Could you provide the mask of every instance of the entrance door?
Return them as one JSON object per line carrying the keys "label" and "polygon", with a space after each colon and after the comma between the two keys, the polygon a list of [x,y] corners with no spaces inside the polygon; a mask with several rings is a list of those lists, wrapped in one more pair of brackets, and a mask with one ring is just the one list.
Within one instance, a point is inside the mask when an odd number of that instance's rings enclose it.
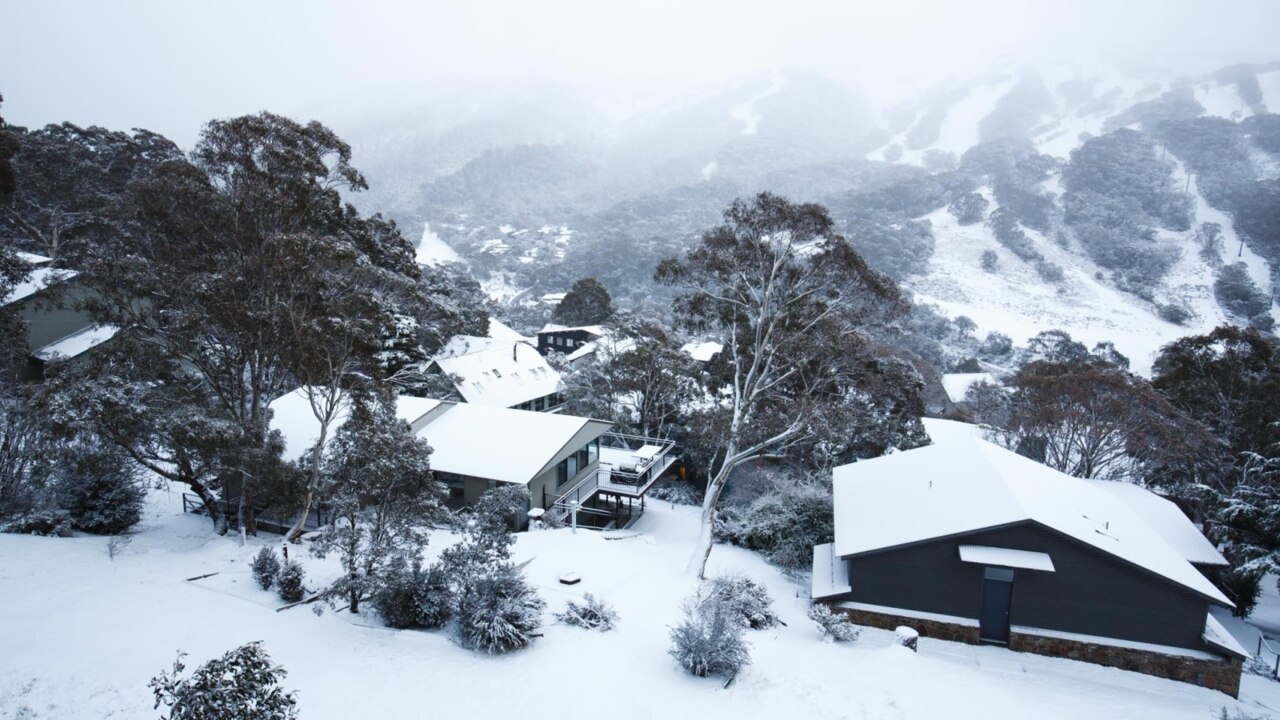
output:
{"label": "entrance door", "polygon": [[1007,644],[1009,637],[1011,600],[1014,573],[1012,569],[989,567],[984,570],[979,618],[980,622],[980,639],[985,642]]}

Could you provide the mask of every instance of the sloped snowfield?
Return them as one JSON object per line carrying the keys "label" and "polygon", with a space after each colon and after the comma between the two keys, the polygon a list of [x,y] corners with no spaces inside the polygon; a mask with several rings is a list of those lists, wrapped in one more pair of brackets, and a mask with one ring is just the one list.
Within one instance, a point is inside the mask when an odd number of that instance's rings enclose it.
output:
{"label": "sloped snowfield", "polygon": [[[439,717],[614,718],[720,717],[733,718],[1104,718],[1204,720],[1225,706],[1264,714],[1280,707],[1280,684],[1247,676],[1241,704],[1215,691],[1082,663],[924,639],[917,655],[892,644],[890,633],[868,629],[854,645],[824,644],[804,613],[806,591],[750,552],[718,546],[711,556],[715,572],[741,571],[766,584],[787,627],[750,633],[754,662],[728,690],[719,679],[697,679],[681,674],[667,655],[667,627],[676,622],[678,605],[694,586],[684,569],[697,531],[695,509],[652,503],[636,535],[614,541],[592,531],[555,530],[521,534],[516,557],[549,604],[547,617],[569,598],[589,591],[613,603],[622,617],[617,631],[601,634],[549,623],[533,648],[505,657],[481,657],[455,646],[444,632],[389,631],[372,618],[327,611],[319,618],[304,607],[277,613],[278,600],[254,587],[246,565],[260,544],[279,541],[268,536],[241,547],[235,538],[213,538],[205,521],[180,514],[180,496],[157,493],[143,527],[123,554],[109,560],[104,537],[57,539],[0,535],[0,719],[154,718],[147,681],[185,649],[189,668],[246,641],[261,640],[274,659],[290,671],[285,686],[298,691],[301,715],[306,720]],[[310,585],[332,574],[332,565],[304,556]],[[579,572],[584,581],[571,589],[557,584],[561,572]],[[449,539],[441,534],[430,551],[436,554]],[[220,574],[191,583],[183,579],[212,572]]]}
{"label": "sloped snowfield", "polygon": [[[1042,279],[1031,264],[1023,261],[999,243],[984,223],[961,227],[945,208],[926,216],[932,224],[936,246],[925,276],[911,278],[905,283],[918,301],[939,306],[950,316],[966,315],[977,324],[979,336],[991,331],[1003,332],[1019,345],[1043,330],[1062,329],[1089,346],[1109,340],[1131,360],[1134,371],[1148,376],[1157,349],[1180,336],[1209,331],[1224,319],[1211,294],[1212,275],[1191,244],[1184,244],[1182,258],[1167,282],[1169,296],[1183,301],[1198,316],[1183,327],[1156,318],[1154,305],[1119,291],[1096,278],[1099,268],[1079,254],[1066,251],[1037,232],[1023,228],[1041,254],[1064,269],[1065,280],[1054,284]],[[980,261],[984,250],[993,250],[999,259],[997,272],[982,271]]]}

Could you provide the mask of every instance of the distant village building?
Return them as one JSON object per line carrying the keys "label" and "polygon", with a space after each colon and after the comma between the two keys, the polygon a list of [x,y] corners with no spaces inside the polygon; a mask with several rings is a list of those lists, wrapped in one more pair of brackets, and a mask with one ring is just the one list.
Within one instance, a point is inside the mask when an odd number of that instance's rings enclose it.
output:
{"label": "distant village building", "polygon": [[[484,492],[502,483],[523,485],[530,490],[529,509],[539,509],[548,521],[572,522],[576,514],[581,527],[623,527],[643,511],[645,493],[676,461],[673,443],[610,433],[611,422],[560,414],[550,414],[406,396],[398,397],[396,414],[432,446],[431,466],[436,478],[448,487],[450,504],[456,507],[476,501]],[[284,460],[300,460],[319,438],[319,424],[302,387],[272,402],[272,427],[282,433],[285,443]],[[347,410],[341,410],[330,429],[331,434],[347,420]],[[318,524],[324,519],[321,512],[312,522]]]}
{"label": "distant village building", "polygon": [[[42,379],[46,369],[51,363],[77,361],[113,338],[118,330],[113,326],[95,325],[87,313],[75,308],[76,301],[85,299],[87,291],[76,283],[78,273],[72,270],[51,267],[51,258],[19,251],[18,256],[34,267],[27,279],[13,288],[0,302],[4,306],[16,305],[28,328],[27,345],[29,352],[28,361],[22,376],[27,380]],[[55,289],[61,292],[58,299],[53,298]]]}
{"label": "distant village building", "polygon": [[437,354],[429,367],[450,379],[459,399],[465,402],[495,407],[554,412],[563,404],[559,392],[560,374],[550,366],[531,341],[496,320],[490,320],[489,337],[469,336],[454,336]]}
{"label": "distant village building", "polygon": [[1234,605],[1198,568],[1226,565],[1222,555],[1174,504],[1136,485],[1076,479],[979,438],[970,425],[933,420],[927,422],[933,445],[839,467],[834,472],[834,542],[814,547],[812,597],[846,613],[855,623],[880,627],[912,626],[924,636],[964,642],[1000,644],[1015,650],[1083,660],[1147,673],[1238,694],[1242,662],[1248,655],[1210,610]]}
{"label": "distant village building", "polygon": [[623,353],[634,348],[636,344],[633,339],[620,336],[601,325],[577,326],[567,326],[548,324],[537,334],[537,348],[542,355],[547,356],[554,352],[563,355],[566,361],[572,366],[596,357],[609,357]]}

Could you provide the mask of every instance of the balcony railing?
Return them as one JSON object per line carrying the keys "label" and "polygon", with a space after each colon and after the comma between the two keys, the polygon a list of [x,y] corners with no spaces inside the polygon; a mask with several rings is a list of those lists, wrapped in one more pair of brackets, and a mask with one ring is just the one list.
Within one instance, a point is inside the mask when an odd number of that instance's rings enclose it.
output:
{"label": "balcony railing", "polygon": [[600,491],[622,498],[641,498],[648,490],[676,461],[675,446],[671,441],[621,434],[609,433],[602,436],[598,469],[562,493],[546,514],[554,522],[567,521],[575,506],[580,507]]}

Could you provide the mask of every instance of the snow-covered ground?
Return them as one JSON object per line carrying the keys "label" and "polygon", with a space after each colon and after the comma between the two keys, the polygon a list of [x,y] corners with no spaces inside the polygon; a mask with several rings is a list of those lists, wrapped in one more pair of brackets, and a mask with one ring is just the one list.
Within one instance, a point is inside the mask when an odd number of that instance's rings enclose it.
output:
{"label": "snow-covered ground", "polygon": [[[277,613],[278,600],[254,587],[246,565],[260,543],[279,542],[268,536],[241,547],[235,538],[212,538],[206,521],[181,514],[178,494],[154,493],[145,523],[124,552],[111,560],[101,537],[58,539],[0,534],[0,719],[153,718],[147,681],[185,650],[189,668],[246,641],[258,640],[289,672],[285,685],[298,691],[301,716],[308,719],[465,717],[586,718],[722,717],[745,718],[1125,718],[1135,720],[1204,720],[1225,706],[1259,714],[1280,713],[1280,684],[1246,676],[1240,703],[1216,691],[1088,664],[922,638],[918,655],[894,645],[891,633],[867,628],[856,645],[824,644],[805,615],[805,590],[752,553],[718,545],[712,555],[712,572],[741,571],[766,584],[787,627],[749,633],[754,663],[726,690],[721,679],[698,679],[682,674],[667,655],[667,628],[676,622],[678,605],[694,586],[685,569],[697,532],[697,510],[654,501],[635,532],[613,538],[592,531],[543,531],[520,534],[515,555],[554,613],[569,599],[589,591],[615,605],[622,619],[614,633],[594,633],[551,623],[531,649],[508,656],[487,658],[459,648],[442,632],[392,631],[371,618],[330,611],[318,617],[304,607]],[[332,563],[304,557],[311,587],[333,574]],[[582,583],[569,589],[556,581],[567,570],[581,574]],[[436,536],[430,553],[438,553],[449,538]],[[189,583],[186,578],[213,572],[218,575]]]}
{"label": "snow-covered ground", "polygon": [[423,233],[416,252],[416,260],[419,264],[434,265],[452,262],[460,262],[462,259],[456,251],[444,241],[436,232],[432,231],[429,224],[424,224]]}
{"label": "snow-covered ground", "polygon": [[[925,275],[911,278],[904,285],[914,293],[916,301],[939,306],[951,317],[965,315],[977,323],[979,334],[999,330],[1020,345],[1043,330],[1062,329],[1090,347],[1099,342],[1110,341],[1131,360],[1133,371],[1148,375],[1158,348],[1180,336],[1209,331],[1223,319],[1207,288],[1208,269],[1179,274],[1182,263],[1173,273],[1179,298],[1189,301],[1200,316],[1184,327],[1158,319],[1152,305],[1132,295],[1119,291],[1096,278],[1097,267],[1078,253],[1069,252],[1035,232],[1026,230],[1041,255],[1062,267],[1066,276],[1061,283],[1050,283],[1039,276],[1032,265],[1022,260],[998,242],[984,223],[961,227],[945,208],[926,216],[932,224],[936,246]],[[980,260],[985,249],[995,251],[999,259],[998,271],[991,273],[980,270]],[[1185,248],[1183,262],[1203,265],[1193,248]]]}
{"label": "snow-covered ground", "polygon": [[775,69],[768,73],[769,87],[744,102],[732,106],[729,110],[730,116],[744,124],[742,135],[756,135],[763,116],[756,110],[756,104],[766,98],[783,90],[786,86],[786,78],[781,72]]}

